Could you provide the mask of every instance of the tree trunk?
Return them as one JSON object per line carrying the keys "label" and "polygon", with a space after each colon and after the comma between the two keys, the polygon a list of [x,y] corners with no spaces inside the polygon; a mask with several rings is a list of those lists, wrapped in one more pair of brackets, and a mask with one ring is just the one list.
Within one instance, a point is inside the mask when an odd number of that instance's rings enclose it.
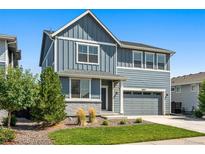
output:
{"label": "tree trunk", "polygon": [[7,127],[10,128],[11,120],[11,112],[9,110],[8,115],[8,122]]}

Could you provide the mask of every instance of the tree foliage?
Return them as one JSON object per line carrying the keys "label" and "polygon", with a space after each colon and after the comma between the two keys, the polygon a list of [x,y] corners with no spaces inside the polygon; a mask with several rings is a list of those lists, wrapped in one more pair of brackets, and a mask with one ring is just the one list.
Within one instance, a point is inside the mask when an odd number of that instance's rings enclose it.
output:
{"label": "tree foliage", "polygon": [[1,70],[0,75],[0,109],[4,109],[4,110],[8,111],[8,127],[10,127],[11,116],[12,112],[21,110],[30,107],[35,103],[35,99],[37,94],[37,88],[36,77],[35,77],[27,70],[24,72],[22,68],[14,68],[8,67],[7,69],[7,73],[5,73],[5,70]]}
{"label": "tree foliage", "polygon": [[61,86],[59,78],[57,73],[55,73],[51,67],[47,67],[49,68],[45,68],[41,74],[39,84],[39,93],[37,101],[35,105],[32,110],[32,115],[35,121],[39,122],[43,122],[46,125],[52,125],[57,123],[61,121],[65,118],[66,114],[65,113],[65,106],[64,97],[61,90]]}
{"label": "tree foliage", "polygon": [[199,100],[199,107],[200,111],[205,112],[205,81],[204,81],[201,86],[200,89],[199,98],[198,96]]}

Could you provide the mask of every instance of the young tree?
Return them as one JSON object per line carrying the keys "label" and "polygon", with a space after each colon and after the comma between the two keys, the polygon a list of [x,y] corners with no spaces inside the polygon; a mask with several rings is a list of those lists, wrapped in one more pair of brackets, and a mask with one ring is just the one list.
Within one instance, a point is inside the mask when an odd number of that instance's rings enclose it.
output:
{"label": "young tree", "polygon": [[205,112],[205,81],[204,81],[201,86],[199,95],[198,100],[199,98],[199,109],[201,112]]}
{"label": "young tree", "polygon": [[45,68],[40,76],[39,87],[39,97],[35,105],[32,110],[32,115],[34,120],[38,122],[43,122],[44,125],[53,125],[61,121],[65,118],[66,115],[65,110],[65,103],[63,94],[62,94],[60,81],[57,73],[55,73],[51,67],[47,67],[49,68]]}
{"label": "young tree", "polygon": [[0,108],[6,110],[8,113],[8,127],[10,127],[11,118],[12,112],[21,110],[31,106],[35,103],[36,94],[37,94],[36,82],[36,78],[28,71],[23,72],[23,68],[14,68],[8,67],[7,72],[6,74],[4,70],[1,70],[0,77]]}

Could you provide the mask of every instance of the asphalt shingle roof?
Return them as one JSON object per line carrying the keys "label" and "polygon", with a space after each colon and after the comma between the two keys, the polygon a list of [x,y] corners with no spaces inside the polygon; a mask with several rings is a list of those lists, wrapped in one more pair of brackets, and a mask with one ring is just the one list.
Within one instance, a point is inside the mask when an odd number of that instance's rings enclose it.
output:
{"label": "asphalt shingle roof", "polygon": [[178,85],[183,85],[196,83],[200,83],[204,81],[205,79],[205,72],[198,72],[200,73],[186,75],[172,78],[172,84],[173,86]]}

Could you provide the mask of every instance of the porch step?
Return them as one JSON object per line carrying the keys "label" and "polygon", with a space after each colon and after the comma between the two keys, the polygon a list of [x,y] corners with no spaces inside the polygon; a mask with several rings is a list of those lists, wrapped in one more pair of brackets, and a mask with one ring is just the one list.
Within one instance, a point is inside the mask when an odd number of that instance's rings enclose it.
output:
{"label": "porch step", "polygon": [[119,115],[106,115],[108,116],[104,115],[101,115],[101,117],[108,120],[119,119],[127,119],[127,116],[122,115],[118,114]]}

